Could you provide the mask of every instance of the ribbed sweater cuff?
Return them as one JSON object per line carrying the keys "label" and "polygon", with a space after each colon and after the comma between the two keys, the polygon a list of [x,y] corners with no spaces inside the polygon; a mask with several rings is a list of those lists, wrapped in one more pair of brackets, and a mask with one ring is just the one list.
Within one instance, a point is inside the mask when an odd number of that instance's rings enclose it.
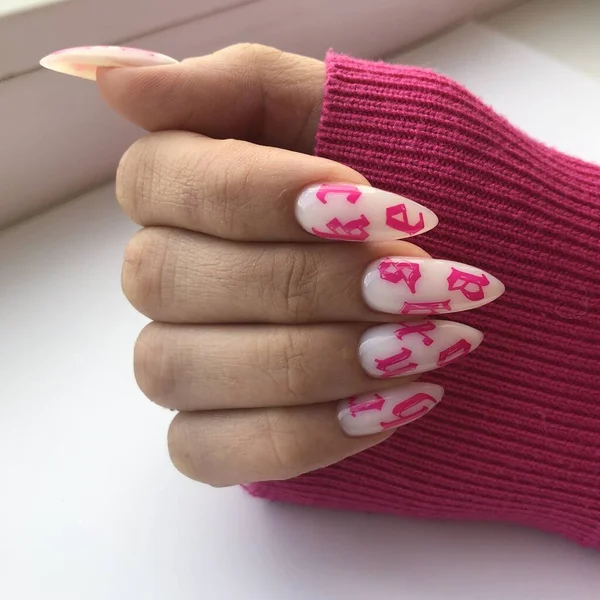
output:
{"label": "ribbed sweater cuff", "polygon": [[375,186],[400,194],[433,209],[441,219],[438,228],[413,240],[435,256],[472,264],[491,272],[505,283],[508,292],[499,300],[481,309],[459,314],[456,318],[485,332],[484,344],[472,355],[423,378],[445,387],[445,399],[430,415],[398,431],[383,444],[326,469],[285,482],[255,483],[249,491],[263,497],[316,505],[428,517],[495,520],[525,524],[560,533],[587,545],[600,546],[600,168],[557,152],[528,137],[454,81],[428,70],[363,61],[328,53],[324,103],[315,154],[346,164],[360,172]]}

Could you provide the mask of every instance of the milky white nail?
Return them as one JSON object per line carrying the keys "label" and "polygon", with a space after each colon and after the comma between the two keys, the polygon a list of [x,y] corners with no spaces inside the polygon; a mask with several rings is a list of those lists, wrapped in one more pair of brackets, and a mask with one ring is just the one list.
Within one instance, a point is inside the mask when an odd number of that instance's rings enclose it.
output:
{"label": "milky white nail", "polygon": [[359,346],[359,358],[362,366],[369,375],[379,378],[397,377],[429,371],[445,366],[473,351],[482,343],[483,335],[479,330],[460,323],[438,320],[421,320],[395,324],[386,324],[370,328],[362,335]]}
{"label": "milky white nail", "polygon": [[336,184],[328,183],[312,185],[304,189],[298,198],[296,206],[296,217],[301,226],[310,233],[319,237],[341,241],[375,241],[401,239],[424,233],[437,225],[438,219],[432,211],[415,202],[398,195],[365,185]]}
{"label": "milky white nail", "polygon": [[453,313],[476,308],[497,299],[504,291],[504,286],[499,280],[483,270],[457,262],[434,259],[418,258],[387,257],[371,263],[365,272],[363,283],[363,298],[370,307],[377,311],[405,315],[427,315]]}
{"label": "milky white nail", "polygon": [[87,46],[66,49],[55,52],[43,58],[40,62],[41,66],[54,71],[90,80],[96,80],[96,73],[97,67],[133,67],[156,66],[177,63],[175,59],[159,53],[133,48],[113,46]]}
{"label": "milky white nail", "polygon": [[444,391],[442,387],[434,384],[418,382],[376,393],[370,393],[341,400],[338,406],[338,418],[343,431],[350,436],[358,436],[369,435],[405,425],[425,415],[441,401]]}

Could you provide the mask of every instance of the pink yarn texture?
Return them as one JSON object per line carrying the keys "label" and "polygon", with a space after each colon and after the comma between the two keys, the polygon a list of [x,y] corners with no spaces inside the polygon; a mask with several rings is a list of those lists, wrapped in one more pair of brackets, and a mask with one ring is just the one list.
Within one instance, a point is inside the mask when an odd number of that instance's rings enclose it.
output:
{"label": "pink yarn texture", "polygon": [[315,154],[349,165],[366,176],[372,185],[400,194],[433,209],[441,219],[438,228],[414,240],[434,256],[472,264],[495,274],[508,288],[503,298],[485,307],[450,317],[484,331],[484,343],[473,355],[421,378],[445,387],[444,401],[426,417],[400,429],[385,443],[330,467],[288,481],[256,483],[246,487],[255,496],[301,504],[420,517],[514,522],[558,533],[600,550],[600,167],[564,155],[529,138],[455,82],[428,70],[357,60],[329,52],[324,103]]}

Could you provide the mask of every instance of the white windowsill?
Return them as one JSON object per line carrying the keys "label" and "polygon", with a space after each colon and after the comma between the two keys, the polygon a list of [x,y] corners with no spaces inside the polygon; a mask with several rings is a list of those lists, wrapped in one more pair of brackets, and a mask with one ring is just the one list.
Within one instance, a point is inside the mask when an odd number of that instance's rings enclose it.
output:
{"label": "white windowsill", "polygon": [[[106,186],[0,234],[0,311],[2,387],[0,406],[0,562],[2,591],[12,600],[166,600],[316,600],[347,599],[474,600],[539,599],[597,600],[600,587],[599,555],[553,536],[512,526],[418,521],[279,505],[249,498],[238,489],[216,490],[188,481],[174,471],[167,458],[164,437],[170,413],[149,403],[133,383],[130,348],[145,321],[127,304],[120,291],[119,277],[122,248],[136,227],[124,219],[114,201],[112,186]],[[473,24],[398,58],[403,62],[433,66],[463,82],[531,134],[573,154],[599,162],[600,114],[600,81],[587,76],[572,53],[556,62],[545,51],[534,12],[528,23],[535,35],[529,36],[521,19],[517,34],[509,26],[501,33]],[[550,0],[536,0],[539,10],[550,10]],[[74,81],[71,91],[79,95],[86,88]]]}

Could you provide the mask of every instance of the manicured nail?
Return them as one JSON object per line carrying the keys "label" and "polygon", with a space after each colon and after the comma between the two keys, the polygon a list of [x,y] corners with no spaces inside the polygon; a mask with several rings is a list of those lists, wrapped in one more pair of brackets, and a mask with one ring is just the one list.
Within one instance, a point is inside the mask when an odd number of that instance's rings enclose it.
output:
{"label": "manicured nail", "polygon": [[359,345],[359,356],[361,364],[369,375],[379,378],[397,377],[429,371],[448,365],[476,349],[483,339],[483,335],[479,330],[460,323],[438,320],[421,320],[394,324],[386,324],[370,328],[364,332]]}
{"label": "manicured nail", "polygon": [[417,258],[387,257],[376,261],[366,269],[363,281],[363,296],[365,301],[372,309],[383,312],[404,315],[427,315],[453,313],[473,309],[497,299],[504,291],[504,285],[496,278],[480,269],[456,262],[436,259]]}
{"label": "manicured nail", "polygon": [[438,222],[436,215],[430,210],[415,202],[395,194],[364,185],[334,184],[319,184],[306,187],[298,198],[296,206],[296,217],[301,226],[310,233],[319,237],[341,241],[378,241],[408,238],[425,232],[435,227]]}
{"label": "manicured nail", "polygon": [[111,46],[87,46],[66,49],[55,52],[41,59],[40,65],[53,71],[91,80],[96,80],[96,71],[98,67],[135,67],[154,66],[171,64],[179,62],[165,55],[145,50],[125,47]]}
{"label": "manicured nail", "polygon": [[369,435],[405,425],[425,415],[441,401],[444,391],[442,387],[434,384],[424,383],[413,383],[402,387],[394,388],[378,393],[372,393],[348,398],[340,401],[338,408],[338,418],[343,431],[350,436],[360,436]]}

